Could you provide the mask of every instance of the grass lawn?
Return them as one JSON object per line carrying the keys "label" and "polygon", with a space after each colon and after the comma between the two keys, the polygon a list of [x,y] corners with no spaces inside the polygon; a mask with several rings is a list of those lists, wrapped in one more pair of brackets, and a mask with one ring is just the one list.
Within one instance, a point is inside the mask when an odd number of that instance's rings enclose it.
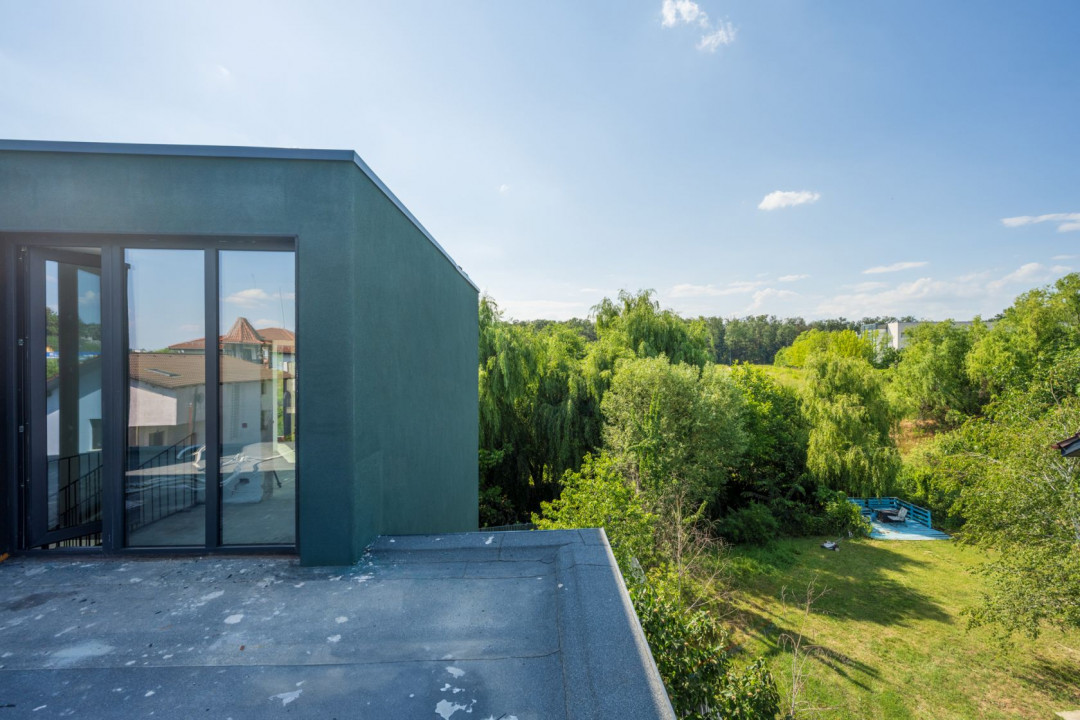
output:
{"label": "grass lawn", "polygon": [[[843,543],[840,552],[825,551],[819,539],[781,540],[766,548],[734,548],[727,557],[733,572],[735,614],[726,620],[736,626],[735,639],[749,657],[766,655],[783,694],[790,691],[792,655],[778,640],[783,633],[803,633],[803,645],[821,648],[805,665],[805,684],[801,696],[804,717],[849,718],[1054,718],[1053,711],[1080,709],[1080,632],[1066,635],[1051,629],[1034,642],[1018,636],[1011,648],[1001,650],[984,629],[968,631],[960,609],[976,601],[984,581],[970,571],[985,556],[979,551],[948,541],[900,542],[861,540]],[[811,580],[818,591],[825,591],[805,618],[802,605]]]}
{"label": "grass lawn", "polygon": [[805,370],[801,368],[786,367],[770,365],[755,365],[754,367],[762,371],[775,381],[782,385],[785,385],[800,392],[805,384]]}

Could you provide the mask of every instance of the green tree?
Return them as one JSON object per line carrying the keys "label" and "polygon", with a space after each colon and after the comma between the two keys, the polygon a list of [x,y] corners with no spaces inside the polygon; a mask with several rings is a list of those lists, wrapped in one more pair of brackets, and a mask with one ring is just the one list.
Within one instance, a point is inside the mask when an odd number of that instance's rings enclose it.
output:
{"label": "green tree", "polygon": [[1072,273],[1061,278],[1050,287],[1034,289],[1023,294],[1008,308],[989,331],[980,328],[966,361],[967,370],[972,381],[992,396],[998,396],[1010,388],[1021,387],[1029,383],[1038,369],[1050,362],[1059,350],[1069,347],[1080,347],[1080,274]]}
{"label": "green tree", "polygon": [[922,420],[931,420],[942,426],[955,427],[969,416],[979,412],[981,405],[978,388],[965,372],[966,357],[971,348],[973,333],[966,328],[946,321],[938,323],[925,323],[908,330],[908,344],[901,352],[901,360],[895,371],[893,386],[905,412]]}
{"label": "green tree", "polygon": [[620,472],[612,458],[603,454],[599,456],[586,455],[578,472],[568,471],[562,479],[562,492],[556,499],[541,504],[541,515],[533,514],[533,521],[541,529],[604,528],[613,552],[620,567],[629,572],[633,558],[648,567],[657,561],[655,545],[655,516],[646,509],[638,492]]}
{"label": "green tree", "polygon": [[804,394],[804,410],[811,427],[807,455],[807,467],[820,484],[858,496],[878,496],[890,493],[900,465],[899,455],[891,438],[893,416],[880,376],[865,359],[830,353],[812,355],[807,365],[807,379]]}
{"label": "green tree", "polygon": [[555,323],[535,332],[530,326],[505,322],[495,302],[486,296],[480,302],[479,373],[479,397],[481,468],[481,492],[492,501],[501,497],[508,501],[519,518],[539,509],[539,502],[552,499],[558,493],[558,481],[567,470],[577,469],[583,456],[595,449],[601,439],[598,400],[590,392],[582,367],[586,343],[579,331]]}
{"label": "green tree", "polygon": [[621,463],[628,478],[656,503],[677,493],[690,505],[714,500],[726,481],[729,469],[738,463],[746,442],[741,423],[742,397],[728,375],[716,366],[708,366],[702,371],[691,365],[669,363],[665,357],[622,360],[619,364],[610,389],[601,404],[604,419],[603,436],[605,448]]}
{"label": "green tree", "polygon": [[775,359],[775,365],[794,367],[805,367],[815,355],[830,353],[841,357],[860,358],[872,363],[877,355],[877,349],[873,340],[868,337],[860,337],[855,331],[848,329],[836,331],[829,331],[810,329],[798,336],[792,344],[778,352]]}
{"label": "green tree", "polygon": [[594,309],[598,340],[627,349],[636,357],[647,358],[665,356],[673,363],[685,363],[701,367],[709,360],[712,343],[707,324],[702,320],[685,320],[672,310],[661,310],[658,302],[653,299],[654,291],[644,290],[634,294],[621,290],[616,301],[604,298]]}
{"label": "green tree", "polygon": [[748,364],[736,364],[731,371],[731,377],[744,399],[743,425],[747,439],[747,445],[736,472],[728,486],[728,507],[758,502],[768,505],[774,514],[793,531],[798,522],[799,508],[793,504],[811,504],[812,484],[806,472],[809,427],[799,405],[798,392],[776,382],[760,369]]}
{"label": "green tree", "polygon": [[1036,393],[1022,393],[999,406],[991,418],[971,422],[964,430],[969,454],[960,460],[965,477],[958,508],[966,520],[960,539],[998,551],[982,570],[990,582],[980,604],[968,611],[973,625],[990,625],[1005,635],[1018,631],[1034,638],[1047,626],[1069,629],[1080,628],[1080,461],[1063,457],[1049,444],[1070,435],[1080,427],[1080,397],[1068,396],[1043,409]]}

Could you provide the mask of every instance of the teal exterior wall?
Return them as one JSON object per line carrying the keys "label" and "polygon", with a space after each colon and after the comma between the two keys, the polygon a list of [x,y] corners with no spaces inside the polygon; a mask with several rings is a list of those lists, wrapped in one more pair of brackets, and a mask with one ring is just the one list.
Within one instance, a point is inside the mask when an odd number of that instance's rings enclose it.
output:
{"label": "teal exterior wall", "polygon": [[477,291],[449,259],[358,164],[346,159],[298,159],[105,153],[29,152],[0,149],[0,232],[24,232],[295,237],[297,269],[299,551],[303,564],[338,565],[354,563],[376,535],[476,530],[477,524]]}

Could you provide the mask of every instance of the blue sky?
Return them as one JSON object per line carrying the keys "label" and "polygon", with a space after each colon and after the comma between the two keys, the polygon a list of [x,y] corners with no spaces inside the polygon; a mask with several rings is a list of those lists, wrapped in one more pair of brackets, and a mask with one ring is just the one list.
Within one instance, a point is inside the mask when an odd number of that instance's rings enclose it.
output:
{"label": "blue sky", "polygon": [[0,0],[0,138],[349,148],[357,151],[485,291],[515,318],[583,316],[603,295],[652,287],[663,305],[694,315],[912,315],[937,319],[996,313],[1020,293],[1080,266],[1080,2],[1021,3],[723,2],[344,2],[30,3]]}

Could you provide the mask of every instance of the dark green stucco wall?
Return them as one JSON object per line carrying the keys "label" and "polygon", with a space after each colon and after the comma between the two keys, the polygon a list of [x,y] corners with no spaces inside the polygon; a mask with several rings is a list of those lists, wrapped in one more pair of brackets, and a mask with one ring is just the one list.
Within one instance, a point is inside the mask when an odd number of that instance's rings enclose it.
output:
{"label": "dark green stucco wall", "polygon": [[355,562],[375,535],[476,530],[477,524],[477,292],[449,261],[354,162],[341,160],[300,160],[0,151],[0,233],[35,231],[70,233],[296,236],[300,435],[298,451],[300,556],[305,564],[339,565]]}

